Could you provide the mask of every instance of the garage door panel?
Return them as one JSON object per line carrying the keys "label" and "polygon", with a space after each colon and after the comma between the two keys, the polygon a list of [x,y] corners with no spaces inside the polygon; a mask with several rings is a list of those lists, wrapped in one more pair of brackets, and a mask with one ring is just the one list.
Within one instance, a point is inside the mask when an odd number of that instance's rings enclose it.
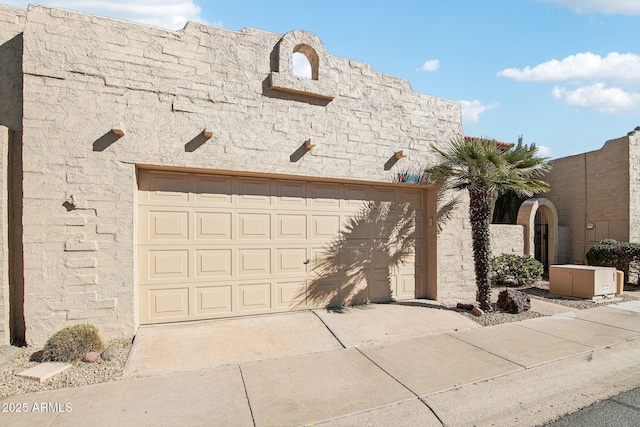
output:
{"label": "garage door panel", "polygon": [[418,237],[423,236],[424,230],[424,217],[421,215],[416,215],[415,219],[414,220],[414,230],[411,236],[415,238],[420,238]]}
{"label": "garage door panel", "polygon": [[272,307],[271,300],[271,283],[259,283],[255,284],[238,284],[238,310],[242,312],[253,311],[264,311],[268,310]]}
{"label": "garage door panel", "polygon": [[372,254],[373,260],[372,267],[376,269],[389,269],[391,261],[391,257],[387,249],[381,247],[377,250],[374,250]]}
{"label": "garage door panel", "polygon": [[219,240],[230,241],[233,237],[232,233],[233,227],[233,217],[231,212],[196,212],[195,215],[196,228],[195,233],[195,239],[200,241],[215,240]]}
{"label": "garage door panel", "polygon": [[395,287],[395,278],[391,278],[387,276],[382,275],[378,276],[372,276],[368,282],[369,289],[371,301],[376,302],[389,301],[393,295]]}
{"label": "garage door panel", "polygon": [[420,281],[422,276],[414,273],[409,273],[411,274],[407,274],[396,276],[397,282],[397,287],[396,285],[397,292],[396,297],[400,298],[407,297],[414,297],[416,288],[416,283]]}
{"label": "garage door panel", "polygon": [[368,203],[371,198],[371,192],[370,187],[366,186],[358,186],[346,185],[344,191],[344,206],[354,209],[360,209]]}
{"label": "garage door panel", "polygon": [[189,211],[179,211],[151,210],[146,212],[147,216],[146,221],[147,226],[146,235],[149,241],[168,240],[189,240]]}
{"label": "garage door panel", "polygon": [[196,299],[195,314],[197,316],[218,315],[231,314],[233,305],[232,296],[232,285],[218,285],[216,286],[199,286],[195,288]]}
{"label": "garage door panel", "polygon": [[312,230],[311,234],[311,238],[315,240],[328,240],[338,236],[340,228],[341,216],[334,214],[312,214],[311,217]]}
{"label": "garage door panel", "polygon": [[238,213],[238,240],[269,240],[271,237],[271,214],[243,213]]}
{"label": "garage door panel", "polygon": [[141,186],[141,190],[144,190],[145,199],[149,202],[162,203],[168,202],[171,203],[184,203],[188,202],[190,185],[189,174],[185,173],[167,172],[157,172],[141,171],[140,178]]}
{"label": "garage door panel", "polygon": [[341,304],[364,304],[371,301],[369,279],[367,276],[362,276],[360,279],[350,283],[348,287],[341,290]]}
{"label": "garage door panel", "polygon": [[322,277],[312,280],[307,291],[307,303],[309,307],[317,307],[315,308],[331,306],[334,307],[340,305],[341,300],[340,289],[341,282],[332,277],[325,278]]}
{"label": "garage door panel", "polygon": [[307,270],[307,252],[306,248],[276,248],[276,274],[305,274]]}
{"label": "garage door panel", "polygon": [[237,189],[238,198],[238,206],[263,206],[271,204],[271,181],[264,179],[245,179],[241,178],[237,180],[238,190]]}
{"label": "garage door panel", "polygon": [[233,269],[232,260],[232,249],[195,249],[195,255],[196,261],[195,276],[196,278],[207,277],[231,277]]}
{"label": "garage door panel", "polygon": [[369,240],[371,237],[371,233],[373,229],[371,223],[360,220],[357,218],[352,216],[350,217],[345,217],[342,227],[342,231],[346,239],[351,240]]}
{"label": "garage door panel", "polygon": [[424,264],[424,250],[422,244],[422,240],[416,240],[415,244],[414,253],[414,259],[410,259],[405,262],[406,265],[413,265],[417,269],[421,269]]}
{"label": "garage door panel", "polygon": [[238,251],[238,270],[237,274],[240,276],[271,275],[271,249],[267,248],[240,248]]}
{"label": "garage door panel", "polygon": [[299,240],[306,240],[307,236],[307,215],[291,214],[276,214],[277,232],[276,236],[277,240],[288,240],[292,239]]}
{"label": "garage door panel", "polygon": [[275,190],[276,197],[275,201],[277,206],[286,207],[302,207],[306,206],[307,197],[306,192],[307,185],[303,182],[287,181],[276,181],[276,192]]}
{"label": "garage door panel", "polygon": [[402,203],[408,203],[410,208],[416,210],[421,211],[423,208],[423,191],[419,190],[403,190],[402,195]]}
{"label": "garage door panel", "polygon": [[232,181],[231,177],[219,176],[195,175],[196,185],[195,203],[203,205],[211,204],[217,206],[230,206],[232,203],[232,196],[233,192],[232,187]]}
{"label": "garage door panel", "polygon": [[148,289],[148,317],[150,321],[156,321],[160,320],[169,321],[178,318],[187,318],[189,314],[189,289],[184,287],[179,288],[155,289]]}
{"label": "garage door panel", "polygon": [[317,184],[311,187],[311,205],[314,207],[324,208],[333,207],[340,207],[340,187],[336,184]]}
{"label": "garage door panel", "polygon": [[306,281],[295,281],[291,282],[277,282],[276,301],[277,307],[283,309],[299,309],[307,307],[306,298],[307,290]]}
{"label": "garage door panel", "polygon": [[393,206],[393,203],[396,202],[396,196],[398,192],[395,188],[376,188],[374,191],[374,201],[379,204],[379,203],[383,203],[389,206]]}
{"label": "garage door panel", "polygon": [[142,274],[141,279],[143,282],[163,280],[184,279],[189,278],[189,251],[186,249],[177,249],[173,250],[149,248],[141,248],[141,268]]}

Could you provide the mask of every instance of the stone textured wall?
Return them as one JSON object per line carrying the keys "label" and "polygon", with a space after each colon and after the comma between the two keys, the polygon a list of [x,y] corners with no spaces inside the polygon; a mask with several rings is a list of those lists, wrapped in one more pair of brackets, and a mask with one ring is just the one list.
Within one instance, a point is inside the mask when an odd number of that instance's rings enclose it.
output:
{"label": "stone textured wall", "polygon": [[632,132],[629,136],[629,241],[634,242],[640,242],[640,129]]}
{"label": "stone textured wall", "polygon": [[[554,160],[554,169],[546,178],[552,190],[545,196],[557,207],[559,224],[569,226],[571,239],[570,262],[580,264],[585,262],[585,254],[594,244],[603,239],[630,240],[630,164],[629,137],[610,140],[599,150]],[[587,229],[587,223],[593,224],[593,228]]]}
{"label": "stone textured wall", "polygon": [[[468,199],[466,192],[459,194],[463,202],[457,210],[454,217],[446,223],[446,226],[440,234],[438,242],[438,301],[447,304],[455,304],[459,302],[474,302],[476,295],[476,289],[471,234],[471,226],[466,213],[468,208],[467,203]],[[491,224],[491,244],[492,256],[497,256],[505,253],[510,254],[522,255],[524,250],[524,227],[520,225],[513,225]]]}
{"label": "stone textured wall", "polygon": [[16,237],[9,234],[16,231],[14,227],[10,227],[9,194],[20,194],[16,192],[9,192],[11,182],[10,177],[13,169],[9,160],[11,150],[18,151],[10,146],[19,146],[22,123],[22,33],[25,23],[26,11],[12,7],[0,5],[0,178],[0,218],[2,222],[0,240],[0,345],[9,343],[10,338],[9,329],[10,309],[9,294],[9,242]]}
{"label": "stone textured wall", "polygon": [[[428,144],[445,142],[462,133],[458,103],[413,92],[405,80],[375,72],[368,64],[328,55],[318,78],[322,89],[310,95],[305,90],[288,92],[273,89],[270,75],[287,71],[278,68],[277,45],[282,36],[249,28],[239,32],[193,23],[176,32],[39,6],[30,6],[24,37],[24,240],[27,335],[28,343],[41,343],[53,332],[71,323],[88,322],[96,324],[107,338],[132,335],[137,325],[135,223],[136,166],[181,167],[249,173],[387,182],[402,170],[419,168],[432,159]],[[460,266],[467,261],[461,250],[460,220],[438,240],[438,265],[458,280],[467,279]],[[315,148],[295,162],[289,157],[310,137]],[[390,169],[384,166],[398,149],[406,156]],[[200,145],[198,138],[206,127],[214,137]],[[117,140],[110,132],[112,128],[123,129],[125,135]],[[78,207],[68,211],[72,194]]]}
{"label": "stone textured wall", "polygon": [[491,224],[491,236],[492,256],[497,256],[503,254],[508,254],[523,255],[524,251],[524,227],[520,225]]}
{"label": "stone textured wall", "polygon": [[8,150],[10,133],[8,127],[0,125],[0,219],[1,223],[0,242],[0,345],[7,345],[10,341],[10,330],[9,328],[10,312],[9,269],[9,235],[8,218],[9,214],[8,205]]}
{"label": "stone textured wall", "polygon": [[446,304],[454,303],[467,300],[474,301],[476,290],[471,237],[471,227],[468,214],[468,193],[465,191],[457,193],[453,192],[447,195],[447,199],[453,197],[459,198],[460,203],[454,211],[450,219],[444,223],[442,231],[438,235],[437,247],[438,255],[438,263],[437,280],[438,286],[437,299]]}

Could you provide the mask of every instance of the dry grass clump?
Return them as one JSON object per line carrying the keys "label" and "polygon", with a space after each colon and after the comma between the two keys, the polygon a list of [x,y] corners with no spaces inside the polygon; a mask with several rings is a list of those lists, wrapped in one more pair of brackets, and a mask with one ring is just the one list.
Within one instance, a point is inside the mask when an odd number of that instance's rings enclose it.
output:
{"label": "dry grass clump", "polygon": [[51,361],[68,362],[80,360],[90,351],[101,352],[104,347],[104,344],[96,327],[88,324],[76,324],[62,329],[51,336],[44,346],[42,357],[42,361]]}

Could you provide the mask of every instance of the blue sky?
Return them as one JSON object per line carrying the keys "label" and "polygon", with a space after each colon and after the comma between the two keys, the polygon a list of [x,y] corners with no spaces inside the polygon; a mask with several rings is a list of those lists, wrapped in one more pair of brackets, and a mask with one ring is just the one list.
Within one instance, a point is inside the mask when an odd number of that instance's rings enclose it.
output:
{"label": "blue sky", "polygon": [[[113,0],[87,1],[77,0],[43,1],[38,3],[105,16],[116,17],[172,29],[182,28],[188,19],[236,30],[251,27],[283,34],[294,29],[306,29],[320,37],[330,54],[369,63],[378,71],[406,78],[415,91],[461,102],[463,109],[463,128],[466,135],[487,137],[514,143],[521,134],[527,143],[536,142],[542,154],[555,158],[600,148],[606,140],[623,136],[640,124],[640,0],[465,0],[325,1],[307,2],[293,1]],[[27,8],[28,1],[0,0],[0,3]]]}

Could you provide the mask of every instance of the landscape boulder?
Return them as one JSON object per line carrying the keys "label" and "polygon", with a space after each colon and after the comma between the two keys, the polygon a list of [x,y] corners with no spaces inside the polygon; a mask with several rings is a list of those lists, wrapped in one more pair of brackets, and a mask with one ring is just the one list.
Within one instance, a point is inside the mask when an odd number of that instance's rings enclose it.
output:
{"label": "landscape boulder", "polygon": [[106,361],[110,361],[116,357],[117,353],[116,349],[113,347],[107,347],[101,354],[101,358]]}
{"label": "landscape boulder", "polygon": [[512,289],[507,289],[500,292],[497,303],[498,308],[506,312],[513,314],[521,313],[530,309],[531,308],[530,297],[526,293]]}
{"label": "landscape boulder", "polygon": [[99,353],[91,351],[91,352],[86,353],[82,360],[87,363],[93,363],[97,361],[100,355]]}

